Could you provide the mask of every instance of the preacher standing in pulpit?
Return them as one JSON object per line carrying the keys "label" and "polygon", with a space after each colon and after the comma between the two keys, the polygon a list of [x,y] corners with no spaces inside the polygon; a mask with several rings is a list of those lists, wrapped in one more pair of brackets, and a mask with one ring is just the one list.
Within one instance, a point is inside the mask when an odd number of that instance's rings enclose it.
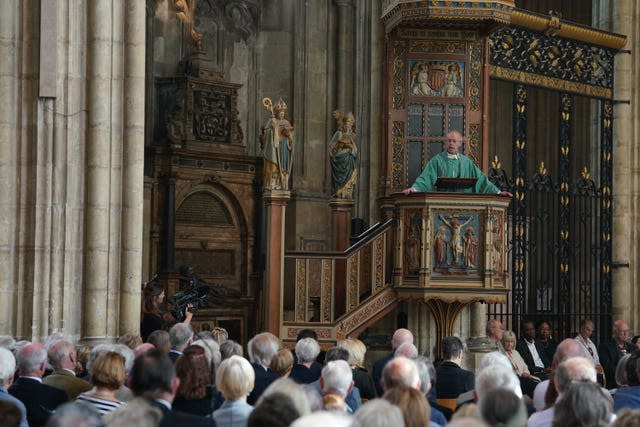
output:
{"label": "preacher standing in pulpit", "polygon": [[462,134],[455,130],[448,133],[444,144],[446,150],[432,158],[412,186],[403,190],[404,195],[416,192],[427,192],[436,190],[436,180],[441,177],[452,178],[471,178],[476,179],[475,184],[471,187],[459,190],[465,192],[469,192],[491,194],[495,194],[503,196],[512,197],[511,193],[499,190],[473,162],[471,159],[457,152],[462,143]]}

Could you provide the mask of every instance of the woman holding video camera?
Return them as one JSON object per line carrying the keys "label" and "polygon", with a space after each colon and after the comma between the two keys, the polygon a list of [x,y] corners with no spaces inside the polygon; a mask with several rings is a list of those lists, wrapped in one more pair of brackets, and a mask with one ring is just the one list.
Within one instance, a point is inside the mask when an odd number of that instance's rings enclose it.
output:
{"label": "woman holding video camera", "polygon": [[[165,298],[165,291],[163,286],[157,281],[153,279],[146,284],[143,290],[143,294],[142,315],[140,332],[142,339],[146,342],[148,336],[154,331],[160,329],[164,329],[165,325],[176,323],[176,319],[168,312],[163,312],[161,308]],[[189,309],[191,305],[189,304],[185,309],[184,319],[181,323],[190,324],[193,314]]]}

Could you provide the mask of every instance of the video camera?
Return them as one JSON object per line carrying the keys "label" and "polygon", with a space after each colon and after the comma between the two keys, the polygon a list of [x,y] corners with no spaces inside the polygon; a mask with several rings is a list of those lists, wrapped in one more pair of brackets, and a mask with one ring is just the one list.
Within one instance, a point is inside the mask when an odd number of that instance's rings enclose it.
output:
{"label": "video camera", "polygon": [[179,322],[183,321],[186,314],[187,307],[190,303],[192,307],[188,308],[189,312],[194,313],[199,309],[206,306],[205,300],[209,291],[209,287],[206,285],[198,286],[195,279],[190,279],[187,287],[179,291],[174,295],[166,299],[167,303],[173,306],[171,313],[175,319]]}

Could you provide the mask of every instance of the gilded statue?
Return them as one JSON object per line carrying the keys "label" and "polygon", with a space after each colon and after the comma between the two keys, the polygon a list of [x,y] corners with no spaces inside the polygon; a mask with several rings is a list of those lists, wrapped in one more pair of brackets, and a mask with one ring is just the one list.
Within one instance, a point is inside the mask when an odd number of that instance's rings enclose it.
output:
{"label": "gilded statue", "polygon": [[273,190],[289,190],[289,179],[293,155],[294,143],[294,129],[290,123],[285,117],[287,106],[281,97],[275,107],[270,98],[263,98],[263,104],[272,115],[262,130],[260,141],[264,163],[264,167],[263,188]]}
{"label": "gilded statue", "polygon": [[344,114],[339,111],[335,111],[332,116],[337,120],[338,128],[334,134],[329,144],[329,152],[331,168],[332,184],[332,195],[337,198],[342,199],[352,199],[357,176],[357,164],[356,160],[357,148],[355,140],[356,135],[352,128],[355,123],[355,117],[351,112]]}

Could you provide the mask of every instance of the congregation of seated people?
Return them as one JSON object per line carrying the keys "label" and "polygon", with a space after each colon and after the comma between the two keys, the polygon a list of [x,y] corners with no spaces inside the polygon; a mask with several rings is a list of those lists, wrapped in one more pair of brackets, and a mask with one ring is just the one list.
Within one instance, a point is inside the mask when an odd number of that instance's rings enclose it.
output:
{"label": "congregation of seated people", "polygon": [[439,345],[440,354],[430,360],[417,349],[412,332],[402,327],[394,332],[389,343],[389,352],[381,357],[366,359],[367,345],[356,337],[339,340],[324,352],[313,330],[302,331],[294,345],[284,345],[278,337],[266,331],[253,336],[244,347],[221,328],[195,334],[189,322],[176,323],[168,330],[149,331],[144,342],[139,335],[126,334],[114,343],[103,343],[91,347],[74,343],[70,338],[56,333],[41,342],[17,341],[10,337],[0,337],[0,426],[64,426],[85,427],[114,426],[152,427],[163,426],[295,427],[316,426],[392,427],[497,426],[529,427],[602,426],[640,426],[640,351],[630,339],[629,326],[622,320],[614,321],[611,340],[598,346],[591,340],[595,327],[593,320],[581,320],[577,336],[557,342],[552,339],[550,323],[523,319],[519,337],[496,319],[489,319],[486,328],[486,346],[483,353],[470,353],[461,337],[446,336]]}

